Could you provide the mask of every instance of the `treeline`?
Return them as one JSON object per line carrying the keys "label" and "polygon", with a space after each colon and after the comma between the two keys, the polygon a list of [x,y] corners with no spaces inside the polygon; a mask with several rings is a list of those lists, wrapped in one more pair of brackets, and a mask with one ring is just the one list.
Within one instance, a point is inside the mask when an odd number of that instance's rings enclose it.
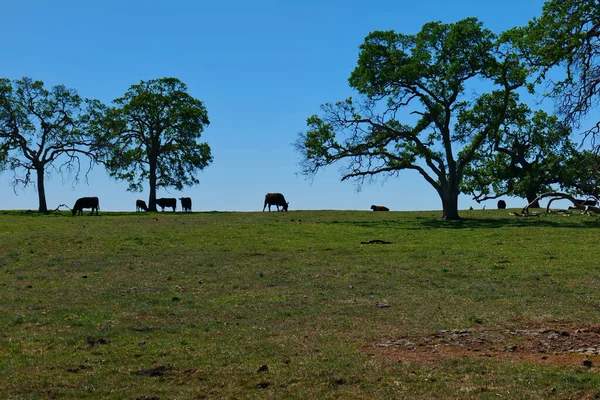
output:
{"label": "treeline", "polygon": [[87,174],[95,164],[102,164],[112,177],[128,182],[130,190],[141,191],[143,183],[149,186],[149,211],[156,211],[156,189],[170,187],[180,190],[185,186],[199,183],[194,173],[211,164],[212,157],[209,145],[199,141],[204,128],[210,124],[204,103],[188,94],[186,84],[175,78],[165,78],[140,82],[131,86],[123,96],[113,100],[111,105],[105,105],[97,99],[82,99],[75,90],[58,85],[48,90],[41,81],[24,78],[16,80],[0,79],[0,167],[14,172],[13,184],[27,186],[34,183],[38,192],[40,212],[48,212],[45,191],[45,177],[50,168],[71,173],[76,181]]}
{"label": "treeline", "polygon": [[[600,122],[596,122],[575,141],[572,133],[597,102],[600,85],[600,8],[597,0],[549,0],[544,4],[541,16],[524,25],[496,35],[474,17],[453,23],[429,22],[418,33],[409,35],[392,31],[374,31],[367,36],[361,46],[357,64],[348,81],[359,96],[323,106],[321,114],[307,118],[307,128],[294,143],[301,159],[301,173],[309,177],[331,164],[342,163],[342,180],[353,180],[358,186],[381,177],[398,177],[402,170],[416,171],[436,190],[442,203],[443,219],[458,219],[458,197],[462,192],[480,201],[508,196],[524,197],[530,202],[557,187],[574,194],[599,197],[600,160],[595,140],[600,130]],[[156,188],[165,187],[181,188],[198,183],[195,172],[208,166],[212,159],[209,145],[198,140],[209,121],[204,103],[188,94],[185,84],[173,77],[139,82],[108,106],[97,100],[80,98],[74,90],[59,86],[47,90],[41,81],[0,79],[0,167],[14,171],[14,185],[35,183],[39,194],[39,212],[47,211],[43,179],[49,167],[74,172],[76,181],[95,164],[102,164],[112,177],[129,182],[129,190],[141,191],[143,183],[149,186],[149,210],[156,211]],[[555,99],[557,116],[530,107],[522,98],[525,93],[537,93]],[[550,82],[545,76],[554,69],[562,69],[564,79]]]}

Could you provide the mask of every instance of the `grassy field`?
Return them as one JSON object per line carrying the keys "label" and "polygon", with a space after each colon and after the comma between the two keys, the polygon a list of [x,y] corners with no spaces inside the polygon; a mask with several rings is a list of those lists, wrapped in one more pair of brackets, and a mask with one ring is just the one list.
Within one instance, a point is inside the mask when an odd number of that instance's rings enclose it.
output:
{"label": "grassy field", "polygon": [[[504,211],[462,211],[463,221],[438,221],[440,212],[301,211],[261,213],[103,213],[99,216],[73,217],[66,213],[43,215],[0,211],[0,399],[91,398],[166,399],[227,398],[317,399],[328,398],[372,399],[395,398],[594,398],[600,394],[600,270],[600,223],[593,217],[577,215],[518,219]],[[373,240],[391,242],[363,244]]]}

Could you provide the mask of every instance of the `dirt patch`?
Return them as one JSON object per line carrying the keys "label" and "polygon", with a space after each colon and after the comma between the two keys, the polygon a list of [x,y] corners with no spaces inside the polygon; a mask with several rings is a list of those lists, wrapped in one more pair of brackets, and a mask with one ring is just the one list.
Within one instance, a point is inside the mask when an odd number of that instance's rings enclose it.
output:
{"label": "dirt patch", "polygon": [[507,359],[556,365],[579,365],[595,369],[600,367],[600,326],[578,327],[538,327],[514,328],[481,326],[476,328],[449,330],[442,330],[434,334],[427,335],[421,334],[405,335],[395,339],[381,341],[362,350],[370,354],[390,357],[397,360],[424,363],[438,361],[443,358],[458,358],[467,357]]}

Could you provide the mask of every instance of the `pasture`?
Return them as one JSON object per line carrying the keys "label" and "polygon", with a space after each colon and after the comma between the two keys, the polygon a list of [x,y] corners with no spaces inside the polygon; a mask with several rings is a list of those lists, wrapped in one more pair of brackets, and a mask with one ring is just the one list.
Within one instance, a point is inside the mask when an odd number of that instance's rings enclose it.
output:
{"label": "pasture", "polygon": [[10,211],[0,213],[0,399],[89,398],[168,399],[225,398],[350,398],[355,399],[416,398],[592,398],[600,395],[600,266],[599,253],[600,221],[580,215],[517,219],[504,210],[461,211],[462,221],[439,221],[440,212],[309,211],[226,213],[111,213],[73,218],[69,212],[42,215]]}

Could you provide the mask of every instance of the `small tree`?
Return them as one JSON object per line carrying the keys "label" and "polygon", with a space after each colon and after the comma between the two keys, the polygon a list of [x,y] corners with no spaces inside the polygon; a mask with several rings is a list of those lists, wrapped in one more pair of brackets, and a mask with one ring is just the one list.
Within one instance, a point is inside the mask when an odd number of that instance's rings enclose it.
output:
{"label": "small tree", "polygon": [[85,102],[73,89],[68,89],[62,85],[46,90],[42,81],[33,81],[29,78],[12,81],[0,78],[0,168],[14,171],[13,187],[21,186],[26,187],[34,181],[31,173],[34,173],[39,202],[39,212],[48,212],[45,191],[45,177],[49,169],[60,163],[56,169],[61,173],[66,170],[74,174],[74,180],[78,181],[83,159],[88,161],[88,173],[97,157],[92,147],[93,139],[89,132],[88,118],[83,109]]}
{"label": "small tree", "polygon": [[[464,173],[477,151],[492,133],[496,133],[503,122],[512,93],[524,84],[527,73],[516,56],[497,42],[496,36],[475,19],[469,18],[453,24],[427,23],[417,35],[404,35],[391,31],[370,33],[360,48],[358,65],[350,77],[350,85],[362,95],[364,101],[358,104],[351,99],[322,106],[324,117],[314,115],[307,120],[308,131],[299,135],[296,146],[302,157],[302,173],[309,176],[314,175],[322,167],[344,160],[349,162],[343,172],[342,180],[355,179],[360,186],[365,179],[380,175],[395,176],[402,170],[416,170],[436,190],[442,202],[443,211],[442,219],[458,219],[458,198]],[[487,80],[491,92],[475,96],[468,87],[473,81]],[[477,124],[469,123],[477,114],[473,110],[489,108],[488,118]],[[403,112],[415,115],[418,121],[411,126],[401,122]]]}
{"label": "small tree", "polygon": [[472,194],[474,199],[478,202],[507,195],[527,198],[530,207],[539,207],[534,201],[539,194],[551,191],[553,185],[560,184],[566,180],[565,165],[576,153],[575,146],[570,140],[571,129],[555,117],[541,111],[532,113],[528,106],[514,102],[509,108],[506,119],[499,131],[491,136],[484,146],[477,152],[472,162],[465,171],[465,179],[462,186],[463,191]]}
{"label": "small tree", "polygon": [[173,187],[179,190],[186,186],[200,183],[193,173],[206,167],[212,160],[210,148],[207,143],[202,143],[198,141],[204,129],[209,123],[206,109],[203,102],[189,95],[185,84],[175,78],[163,78],[146,81],[131,86],[124,96],[113,100],[114,107],[104,107],[100,105],[96,108],[95,118],[98,135],[98,146],[103,149],[105,164],[111,176],[128,182],[130,191],[141,191],[143,182],[147,181],[149,185],[149,211],[156,211],[156,189],[162,187]]}

